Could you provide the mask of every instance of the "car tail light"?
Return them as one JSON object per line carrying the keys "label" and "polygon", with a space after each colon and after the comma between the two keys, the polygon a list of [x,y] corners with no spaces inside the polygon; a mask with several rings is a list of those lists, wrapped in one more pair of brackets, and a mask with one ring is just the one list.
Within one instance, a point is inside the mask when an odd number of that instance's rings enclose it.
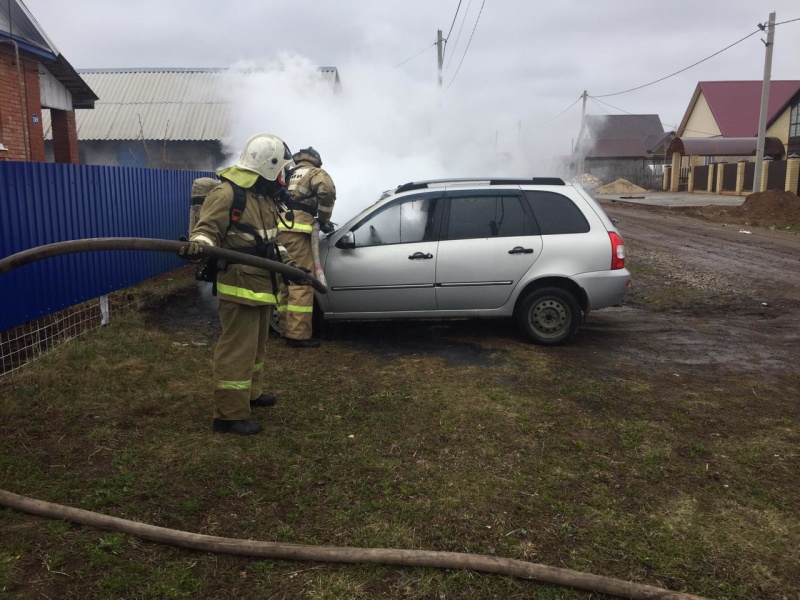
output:
{"label": "car tail light", "polygon": [[609,232],[612,249],[611,270],[623,269],[625,266],[625,247],[624,242],[620,235],[615,232]]}

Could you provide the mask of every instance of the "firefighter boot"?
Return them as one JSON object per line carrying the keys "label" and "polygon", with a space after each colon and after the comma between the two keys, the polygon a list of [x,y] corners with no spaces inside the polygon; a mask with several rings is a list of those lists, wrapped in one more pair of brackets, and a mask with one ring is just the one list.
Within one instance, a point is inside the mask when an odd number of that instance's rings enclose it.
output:
{"label": "firefighter boot", "polygon": [[269,407],[273,406],[277,403],[277,399],[274,395],[262,394],[259,397],[252,400],[250,400],[250,407],[252,408]]}
{"label": "firefighter boot", "polygon": [[260,433],[262,428],[259,423],[242,419],[240,420],[230,420],[214,419],[211,431],[221,433],[231,433],[239,435],[251,435]]}

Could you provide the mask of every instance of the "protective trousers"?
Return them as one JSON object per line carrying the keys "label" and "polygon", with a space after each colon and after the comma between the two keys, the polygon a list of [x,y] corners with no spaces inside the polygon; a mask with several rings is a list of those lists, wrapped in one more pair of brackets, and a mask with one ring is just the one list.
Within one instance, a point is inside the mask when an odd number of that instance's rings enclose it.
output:
{"label": "protective trousers", "polygon": [[231,420],[248,419],[251,413],[249,402],[262,394],[262,383],[270,316],[272,305],[251,306],[220,299],[218,310],[222,328],[222,332],[215,349],[213,373],[215,384],[214,396],[215,404],[214,419]]}
{"label": "protective trousers", "polygon": [[[312,338],[312,320],[314,293],[312,286],[295,285],[289,282],[288,286],[282,284],[280,302],[278,309],[278,315],[284,337],[299,340],[304,340]],[[311,236],[307,234],[282,231],[279,235],[278,241],[296,261],[298,266],[306,269],[313,273],[313,259],[311,251]]]}

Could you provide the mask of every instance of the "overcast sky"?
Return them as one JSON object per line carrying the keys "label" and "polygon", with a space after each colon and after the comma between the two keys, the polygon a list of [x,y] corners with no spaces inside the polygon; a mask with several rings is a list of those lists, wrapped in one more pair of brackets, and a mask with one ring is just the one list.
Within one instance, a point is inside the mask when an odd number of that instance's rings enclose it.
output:
{"label": "overcast sky", "polygon": [[[354,194],[359,176],[373,187],[384,182],[363,173],[379,167],[392,172],[388,184],[435,175],[503,174],[554,175],[550,156],[569,154],[580,125],[581,103],[576,101],[585,89],[592,96],[613,94],[653,82],[704,59],[752,33],[775,10],[777,23],[800,18],[799,0],[674,0],[666,4],[637,0],[403,0],[308,0],[304,2],[179,0],[23,0],[51,40],[74,68],[174,67],[228,67],[247,61],[282,73],[278,80],[265,77],[262,88],[252,86],[244,93],[231,145],[237,148],[250,133],[265,129],[284,137],[293,149],[311,144],[319,148],[332,175]],[[658,114],[667,131],[677,128],[698,81],[762,79],[765,54],[761,32],[685,72],[639,90],[587,101],[587,114]],[[800,79],[800,20],[777,26],[771,79]],[[319,65],[338,67],[343,92],[333,108],[324,92],[293,83],[291,73],[303,74]],[[447,38],[442,89],[436,87],[436,29]]]}

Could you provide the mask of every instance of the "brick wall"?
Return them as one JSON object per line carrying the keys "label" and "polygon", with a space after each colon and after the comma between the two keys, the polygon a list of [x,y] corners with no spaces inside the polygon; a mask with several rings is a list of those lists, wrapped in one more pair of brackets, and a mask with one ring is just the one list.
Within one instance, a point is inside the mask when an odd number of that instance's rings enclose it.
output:
{"label": "brick wall", "polygon": [[27,159],[23,143],[22,106],[18,91],[20,87],[18,74],[14,62],[13,47],[3,44],[0,48],[0,141],[8,149],[0,152],[0,157],[6,160],[14,160],[18,161]]}
{"label": "brick wall", "polygon": [[[3,42],[0,46],[0,141],[8,150],[0,151],[0,160],[46,162],[42,113],[37,60],[26,57],[23,51],[20,55],[23,84],[20,86],[20,74],[17,68],[14,46]],[[57,135],[54,126],[54,135],[67,140],[61,145],[69,151],[61,154],[63,161],[56,158],[57,162],[77,163],[77,133],[75,129],[74,112],[63,113],[68,116],[63,119],[62,129]]]}
{"label": "brick wall", "polygon": [[[53,134],[53,153],[55,162],[62,163],[79,164],[79,158],[76,123],[74,111],[67,111],[51,109],[51,118]],[[42,151],[44,154],[44,145]]]}

